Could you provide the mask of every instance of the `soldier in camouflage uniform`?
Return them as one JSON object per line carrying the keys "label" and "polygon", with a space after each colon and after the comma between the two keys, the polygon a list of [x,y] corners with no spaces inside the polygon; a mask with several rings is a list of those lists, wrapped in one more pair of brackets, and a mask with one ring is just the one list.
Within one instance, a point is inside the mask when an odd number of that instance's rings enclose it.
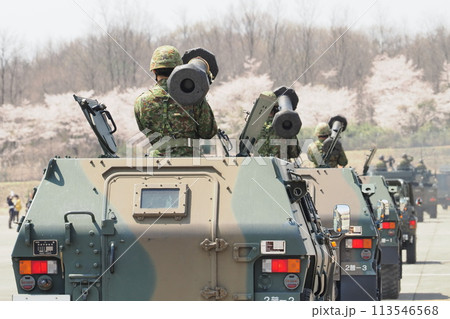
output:
{"label": "soldier in camouflage uniform", "polygon": [[[259,148],[258,152],[260,156],[272,156],[285,159],[297,158],[301,152],[298,141],[297,137],[295,136],[291,139],[285,139],[277,135],[272,125],[273,120],[275,115],[278,111],[279,106],[277,102],[273,107],[269,116],[267,120],[264,124],[262,131],[258,137],[258,141],[261,140],[265,140],[264,144]],[[261,94],[271,97],[276,97],[275,93],[271,91],[266,91]]]}
{"label": "soldier in camouflage uniform", "polygon": [[398,170],[410,170],[412,169],[411,162],[413,161],[413,157],[412,156],[408,156],[405,152],[402,156],[402,161],[398,164],[397,169]]}
{"label": "soldier in camouflage uniform", "polygon": [[182,106],[177,103],[169,96],[168,91],[167,80],[170,74],[175,67],[182,64],[182,59],[177,49],[172,46],[165,45],[157,48],[153,54],[150,65],[150,70],[155,73],[157,82],[153,88],[146,92],[141,94],[136,100],[134,106],[135,116],[139,129],[148,137],[153,145],[151,156],[160,157],[168,156],[177,157],[186,157],[193,156],[193,140],[201,138],[206,139],[212,138],[217,132],[217,125],[212,111],[209,105],[205,99],[196,105]]}
{"label": "soldier in camouflage uniform", "polygon": [[331,135],[331,131],[329,125],[323,122],[317,125],[315,129],[315,135],[317,136],[318,140],[312,143],[308,147],[307,154],[310,161],[314,163],[315,167],[328,167],[335,168],[339,165],[344,168],[348,163],[348,161],[344,151],[341,143],[337,141],[334,149],[325,164],[323,158],[325,155],[322,150],[324,141]]}
{"label": "soldier in camouflage uniform", "polygon": [[376,165],[376,170],[379,171],[387,171],[387,164],[386,164],[387,162],[384,157],[384,155],[382,155],[379,157],[379,161]]}
{"label": "soldier in camouflage uniform", "polygon": [[420,160],[419,163],[420,164],[416,166],[416,172],[420,174],[423,174],[427,172],[427,169],[426,165],[425,165],[423,160]]}

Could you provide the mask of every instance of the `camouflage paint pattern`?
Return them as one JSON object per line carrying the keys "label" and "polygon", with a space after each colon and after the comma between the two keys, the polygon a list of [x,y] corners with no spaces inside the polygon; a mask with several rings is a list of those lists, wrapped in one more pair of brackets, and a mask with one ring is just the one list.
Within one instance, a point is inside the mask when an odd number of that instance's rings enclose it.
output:
{"label": "camouflage paint pattern", "polygon": [[[330,156],[328,161],[324,164],[331,168],[335,168],[339,165],[343,167],[348,164],[348,160],[345,153],[341,143],[337,141],[336,145]],[[309,145],[307,151],[308,159],[314,163],[315,167],[319,167],[323,161],[323,142],[319,139]]]}
{"label": "camouflage paint pattern", "polygon": [[[378,271],[377,266],[380,257],[379,250],[379,232],[375,225],[373,213],[362,193],[361,186],[353,169],[345,168],[341,169],[325,168],[300,168],[295,170],[302,178],[308,182],[308,188],[323,224],[325,228],[333,229],[333,211],[335,206],[339,204],[347,204],[350,209],[350,227],[353,231],[339,236],[335,239],[337,246],[337,264],[335,278],[341,281],[339,292],[342,300],[378,300]],[[363,249],[352,249],[346,248],[346,242],[355,238],[371,239],[372,247],[366,253],[371,257],[367,259],[362,258]]]}
{"label": "camouflage paint pattern", "polygon": [[161,46],[156,49],[155,50],[152,56],[150,64],[150,70],[158,69],[163,68],[174,68],[179,65],[183,64],[182,59],[178,50],[174,47],[169,45],[164,45],[166,46]]}
{"label": "camouflage paint pattern", "polygon": [[[212,110],[205,99],[199,105],[184,106],[178,105],[168,94],[167,79],[162,79],[149,91],[142,94],[136,99],[134,107],[136,121],[140,130],[148,136],[152,138],[150,142],[155,144],[160,138],[168,136],[173,139],[187,138],[196,139],[211,139],[217,132],[217,125]],[[175,157],[184,157],[193,155],[193,147],[183,146],[181,147],[175,147],[171,149],[170,156]],[[166,156],[166,147],[161,147],[158,151],[156,155],[161,156]],[[155,132],[158,137],[154,139]]]}
{"label": "camouflage paint pattern", "polygon": [[402,159],[398,165],[397,166],[397,170],[412,170],[413,168],[411,165],[412,160],[413,162],[413,157],[411,156],[407,156],[405,153],[402,157]]}
{"label": "camouflage paint pattern", "polygon": [[[260,158],[264,163],[248,158],[206,159],[200,157],[194,166],[189,158],[173,158],[166,165],[158,166],[153,158],[142,158],[143,167],[132,166],[128,159],[95,158],[91,159],[55,159],[51,161],[18,235],[12,255],[13,267],[17,282],[22,276],[19,272],[19,260],[34,259],[33,246],[34,240],[58,240],[58,253],[44,258],[56,260],[58,264],[58,274],[52,275],[55,286],[44,294],[66,294],[73,300],[81,299],[83,291],[87,291],[86,300],[297,300],[307,283],[313,289],[320,286],[318,269],[324,269],[323,263],[318,265],[318,252],[323,249],[311,234],[310,224],[305,220],[305,209],[289,199],[284,182],[293,166],[275,158]],[[284,285],[285,273],[262,274],[262,260],[273,258],[300,258],[299,287],[287,290]],[[179,189],[179,207],[155,208],[144,206],[143,190],[153,190]],[[285,254],[262,253],[262,240],[279,240],[285,242]],[[43,294],[37,287],[27,293],[17,284],[18,293],[36,295]],[[264,286],[269,277],[272,282],[270,286]]]}
{"label": "camouflage paint pattern", "polygon": [[[262,131],[257,140],[265,140],[264,144],[259,148],[258,152],[260,156],[271,156],[286,159],[296,158],[300,155],[301,151],[297,138],[295,137],[289,140],[288,139],[284,139],[277,135],[275,131],[272,126],[274,115],[271,114],[268,119],[265,123]],[[281,141],[285,141],[287,144],[286,146],[280,145]],[[288,148],[283,152],[285,146]]]}

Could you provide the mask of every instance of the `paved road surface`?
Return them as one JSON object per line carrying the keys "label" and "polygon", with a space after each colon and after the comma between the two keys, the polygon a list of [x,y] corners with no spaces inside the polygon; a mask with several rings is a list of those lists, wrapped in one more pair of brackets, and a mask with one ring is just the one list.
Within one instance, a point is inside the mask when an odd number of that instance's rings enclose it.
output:
{"label": "paved road surface", "polygon": [[[438,206],[438,219],[430,219],[428,214],[425,213],[425,218],[423,223],[418,223],[417,238],[417,264],[403,264],[403,274],[401,291],[399,300],[450,300],[450,243],[448,239],[450,232],[450,209],[444,211],[441,206]],[[406,261],[406,253],[403,252],[403,261]]]}
{"label": "paved road surface", "polygon": [[[418,224],[417,259],[417,263],[412,265],[404,264],[403,272],[402,287],[399,300],[450,300],[450,243],[448,239],[450,231],[450,210],[445,211],[439,206],[437,219],[430,219],[426,213],[424,222]],[[0,295],[0,300],[6,301],[11,299],[11,295],[16,293],[16,289],[11,264],[10,256],[17,234],[15,229],[8,229],[7,222],[7,216],[0,215]],[[402,260],[406,260],[406,254]]]}

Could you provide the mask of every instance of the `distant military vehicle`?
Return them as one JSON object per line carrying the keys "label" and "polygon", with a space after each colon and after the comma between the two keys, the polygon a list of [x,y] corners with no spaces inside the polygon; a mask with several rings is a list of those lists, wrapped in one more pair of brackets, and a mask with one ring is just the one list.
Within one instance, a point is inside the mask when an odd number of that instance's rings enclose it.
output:
{"label": "distant military vehicle", "polygon": [[[427,202],[433,202],[432,196],[428,196],[429,193],[427,192],[428,188],[425,188],[423,183],[417,181],[420,180],[416,173],[414,169],[386,171],[373,169],[371,168],[368,173],[370,175],[379,175],[384,176],[386,180],[397,179],[401,179],[410,185],[411,190],[411,194],[410,198],[414,198],[414,212],[417,217],[417,221],[422,222],[424,217],[425,206],[429,211],[433,211],[432,205],[427,206]],[[426,201],[424,204],[424,198],[426,195]],[[431,186],[432,184],[427,184],[427,186]]]}
{"label": "distant military vehicle", "polygon": [[401,219],[402,241],[402,247],[406,252],[406,263],[411,264],[416,263],[416,258],[417,240],[416,233],[418,220],[415,214],[414,207],[415,206],[414,197],[411,184],[401,179],[391,179],[387,178],[386,182],[389,186],[389,190],[393,195],[396,203],[401,212]]}
{"label": "distant military vehicle", "polygon": [[[295,171],[293,164],[276,158],[261,157],[169,158],[117,158],[117,148],[112,134],[115,130],[112,118],[104,105],[96,101],[75,96],[104,150],[102,157],[81,159],[61,158],[51,159],[28,212],[21,226],[12,254],[12,262],[18,293],[13,299],[114,300],[333,300],[335,296],[335,251],[331,244],[330,233],[322,225],[304,181]],[[372,261],[376,260],[378,246],[375,233],[369,224],[370,213],[365,209],[352,219],[352,223],[363,223],[368,225],[355,227],[345,246],[354,245],[354,251],[362,256],[361,262],[344,264],[347,274],[377,276]],[[348,214],[335,207],[328,207],[330,215],[334,210],[340,212],[326,222],[337,225],[334,236],[346,231],[345,224]],[[261,94],[253,109],[269,108],[275,101]],[[376,299],[376,283],[372,282],[373,289],[368,289],[372,297]],[[283,118],[280,127],[287,126],[289,119]],[[363,204],[356,201],[355,211]]]}
{"label": "distant military vehicle", "polygon": [[436,177],[437,179],[437,196],[438,204],[439,204],[446,210],[448,207],[450,203],[450,166],[442,166],[439,171],[439,172]]}
{"label": "distant military vehicle", "polygon": [[414,171],[415,180],[412,185],[413,185],[413,191],[417,199],[420,199],[420,205],[416,209],[419,221],[423,221],[423,212],[427,212],[430,216],[430,218],[437,218],[437,206],[438,202],[437,195],[438,190],[437,185],[437,181],[435,175],[428,170],[415,168]]}
{"label": "distant military vehicle", "polygon": [[381,300],[381,278],[380,274],[381,252],[378,228],[376,224],[377,219],[366,194],[373,193],[373,189],[369,190],[361,184],[358,177],[353,169],[343,168],[300,168],[295,170],[308,184],[308,188],[324,226],[330,229],[340,230],[334,223],[334,215],[341,215],[344,211],[350,216],[345,220],[349,225],[349,231],[337,235],[333,237],[337,250],[337,265],[335,274],[338,290],[338,300]]}
{"label": "distant military vehicle", "polygon": [[374,210],[382,210],[378,214],[379,218],[378,223],[380,231],[381,263],[382,299],[397,299],[400,293],[402,272],[402,247],[401,214],[392,196],[389,192],[388,186],[382,176],[361,176],[364,187],[373,186],[374,192],[370,197],[370,201]]}

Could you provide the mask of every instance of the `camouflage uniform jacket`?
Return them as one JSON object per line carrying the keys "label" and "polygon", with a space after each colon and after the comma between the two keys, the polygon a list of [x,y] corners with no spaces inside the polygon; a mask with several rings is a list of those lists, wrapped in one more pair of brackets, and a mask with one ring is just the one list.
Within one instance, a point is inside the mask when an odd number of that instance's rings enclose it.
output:
{"label": "camouflage uniform jacket", "polygon": [[385,161],[384,160],[380,160],[376,165],[376,170],[379,171],[387,171],[387,165]]}
{"label": "camouflage uniform jacket", "polygon": [[[337,165],[346,166],[348,163],[348,161],[344,151],[341,143],[338,140],[327,162],[325,163],[327,167],[336,168]],[[324,155],[322,150],[323,146],[323,142],[317,140],[309,145],[307,151],[308,159],[314,163],[315,167],[319,167],[321,162],[323,165],[323,157]]]}
{"label": "camouflage uniform jacket", "polygon": [[398,170],[412,170],[411,161],[413,161],[408,159],[404,159],[398,164],[397,169]]}
{"label": "camouflage uniform jacket", "polygon": [[[166,136],[174,139],[183,139],[187,138],[196,139],[211,139],[217,132],[217,125],[212,111],[209,105],[205,99],[197,105],[183,106],[178,105],[168,94],[167,79],[162,79],[149,91],[142,94],[136,99],[134,107],[135,115],[138,126],[140,130],[153,140],[149,141],[154,144],[161,138]],[[189,146],[178,146],[171,149],[170,155],[180,157],[193,155],[193,147]],[[154,155],[161,156],[165,156],[166,146],[159,147]],[[155,134],[158,138],[154,139]]]}
{"label": "camouflage uniform jacket", "polygon": [[[297,138],[295,137],[292,139],[285,139],[277,135],[275,131],[272,126],[273,116],[269,116],[268,120],[266,121],[260,134],[258,137],[258,141],[265,140],[261,147],[259,148],[258,152],[260,156],[272,156],[285,159],[296,158],[300,155],[301,152]],[[281,151],[286,152],[286,146],[282,145],[283,141],[287,143],[287,154],[282,154],[281,155]]]}

